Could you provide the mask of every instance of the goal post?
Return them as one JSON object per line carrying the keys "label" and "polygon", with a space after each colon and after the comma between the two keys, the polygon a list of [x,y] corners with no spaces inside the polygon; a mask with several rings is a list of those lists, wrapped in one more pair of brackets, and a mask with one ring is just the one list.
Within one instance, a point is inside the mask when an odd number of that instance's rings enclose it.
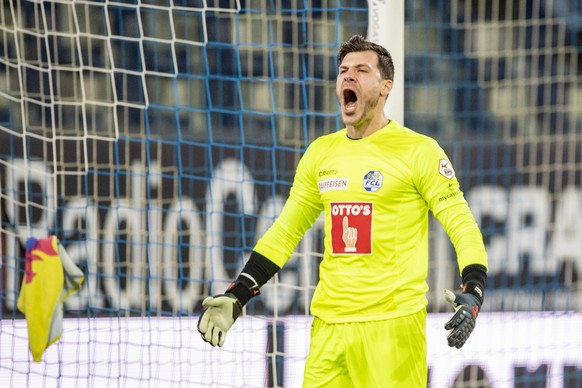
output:
{"label": "goal post", "polygon": [[380,44],[386,48],[390,53],[395,65],[394,85],[385,108],[385,113],[387,117],[395,120],[401,124],[404,124],[404,95],[405,87],[404,82],[405,60],[405,0],[368,0],[368,25],[367,38],[372,41]]}

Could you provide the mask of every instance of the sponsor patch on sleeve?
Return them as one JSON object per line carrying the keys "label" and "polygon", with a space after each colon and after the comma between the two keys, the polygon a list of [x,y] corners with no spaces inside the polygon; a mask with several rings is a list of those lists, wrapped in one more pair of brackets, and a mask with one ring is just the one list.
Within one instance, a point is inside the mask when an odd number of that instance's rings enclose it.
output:
{"label": "sponsor patch on sleeve", "polygon": [[448,179],[452,179],[455,175],[455,174],[454,170],[450,161],[446,159],[443,159],[439,160],[439,173]]}

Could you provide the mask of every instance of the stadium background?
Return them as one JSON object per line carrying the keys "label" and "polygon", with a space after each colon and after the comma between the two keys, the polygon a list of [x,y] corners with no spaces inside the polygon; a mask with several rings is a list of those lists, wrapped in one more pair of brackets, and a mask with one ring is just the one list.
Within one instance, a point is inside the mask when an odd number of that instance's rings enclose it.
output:
{"label": "stadium background", "polygon": [[[369,26],[368,1],[275,2],[230,1],[55,2],[7,1],[0,8],[0,208],[2,212],[2,293],[0,297],[3,323],[23,319],[15,307],[23,269],[22,245],[28,236],[56,234],[88,277],[86,286],[66,304],[68,318],[180,317],[197,316],[204,295],[222,290],[239,270],[258,235],[268,226],[289,190],[296,163],[310,140],[341,127],[334,91],[337,43],[356,33],[366,35]],[[405,1],[405,60],[395,70],[404,72],[404,124],[439,140],[448,153],[484,235],[491,261],[485,311],[496,313],[511,326],[511,313],[524,311],[558,318],[581,310],[582,218],[581,174],[582,170],[582,7],[576,0],[536,1]],[[322,222],[317,223],[278,278],[266,287],[263,297],[247,306],[247,314],[268,319],[268,338],[285,333],[284,316],[305,316],[317,278],[317,264],[321,256]],[[459,282],[454,253],[438,224],[432,223],[429,313],[448,312],[440,293]],[[549,370],[524,368],[515,378],[516,386],[544,386]],[[285,361],[285,353],[276,351],[271,338],[266,358],[274,367],[269,384],[280,383],[277,371]],[[564,365],[563,386],[580,384],[582,363]],[[15,351],[2,350],[1,357],[14,360]],[[482,371],[466,380],[484,382]]]}

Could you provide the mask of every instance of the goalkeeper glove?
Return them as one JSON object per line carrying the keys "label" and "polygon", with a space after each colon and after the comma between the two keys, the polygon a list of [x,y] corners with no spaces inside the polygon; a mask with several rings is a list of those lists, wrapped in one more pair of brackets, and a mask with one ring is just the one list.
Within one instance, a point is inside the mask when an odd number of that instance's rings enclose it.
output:
{"label": "goalkeeper glove", "polygon": [[226,334],[239,316],[241,315],[243,307],[250,299],[260,294],[260,287],[268,281],[280,268],[280,267],[259,253],[253,251],[243,270],[235,281],[229,286],[224,294],[206,298],[202,304],[204,308],[198,322],[198,328],[203,340],[209,343],[213,346],[217,346],[221,347],[224,343]]}
{"label": "goalkeeper glove", "polygon": [[242,304],[233,294],[227,293],[205,298],[202,304],[204,309],[199,319],[198,325],[198,329],[204,341],[209,343],[213,346],[217,346],[222,347],[224,343],[226,334],[231,327],[242,312]]}
{"label": "goalkeeper glove", "polygon": [[455,313],[451,319],[445,324],[445,329],[449,331],[447,338],[449,347],[461,348],[465,343],[469,337],[475,326],[477,317],[481,306],[481,300],[471,293],[465,293],[453,292],[449,290],[445,290],[445,299],[455,309]]}

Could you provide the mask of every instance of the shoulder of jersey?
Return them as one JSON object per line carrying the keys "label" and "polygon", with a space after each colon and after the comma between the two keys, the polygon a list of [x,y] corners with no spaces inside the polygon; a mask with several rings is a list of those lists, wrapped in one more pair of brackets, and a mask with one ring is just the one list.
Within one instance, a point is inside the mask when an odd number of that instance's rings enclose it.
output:
{"label": "shoulder of jersey", "polygon": [[311,144],[311,145],[318,146],[322,144],[329,144],[334,142],[341,141],[345,135],[345,129],[328,134],[322,135],[316,138]]}

